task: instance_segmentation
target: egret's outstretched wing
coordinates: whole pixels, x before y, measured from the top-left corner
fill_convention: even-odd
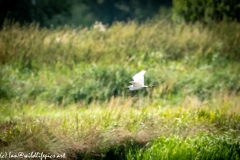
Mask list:
[[[142,70],[142,71],[138,73],[132,77],[135,83],[136,82],[137,82],[141,84],[142,85],[144,85],[144,75],[146,71],[144,70]]]
[[[134,86],[139,87],[143,87],[143,85],[138,82],[132,81],[128,82],[130,83]]]

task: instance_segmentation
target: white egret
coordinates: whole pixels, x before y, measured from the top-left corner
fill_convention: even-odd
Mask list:
[[[146,71],[144,70],[142,70],[142,71],[138,73],[132,77],[134,81],[130,81],[129,83],[133,84],[126,87],[129,88],[130,91],[142,89],[145,88],[152,87],[154,86],[148,86],[144,85],[144,75]]]

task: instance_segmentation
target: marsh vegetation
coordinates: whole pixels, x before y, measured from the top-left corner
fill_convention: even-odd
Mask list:
[[[36,24],[24,25],[14,24],[6,22],[0,32],[0,114],[0,151],[23,152],[28,153],[34,151],[38,151],[46,153],[66,153],[67,159],[202,159],[240,159],[240,101],[239,97],[240,87],[240,37],[240,24],[233,22],[229,23],[225,22],[208,24],[207,26],[199,23],[191,24],[170,22],[166,20],[153,19],[140,24],[134,21],[125,22],[116,22],[109,26],[102,26],[106,29],[100,31],[99,27],[81,28],[75,28],[67,26],[49,29],[40,27]],[[148,89],[131,92],[124,88],[129,82],[131,77],[143,69],[147,70],[144,83],[156,86]]]

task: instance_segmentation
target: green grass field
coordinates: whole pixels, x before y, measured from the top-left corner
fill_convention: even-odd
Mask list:
[[[10,152],[14,153],[23,152],[27,154],[31,152],[42,152],[46,154],[66,154],[65,159],[133,159],[141,160],[178,159],[240,159],[240,55],[240,25],[236,23],[223,23],[206,25],[181,23],[176,24],[163,19],[153,19],[141,24],[131,21],[125,23],[117,22],[110,26],[105,26],[105,31],[99,29],[99,26],[88,28],[72,28],[68,26],[50,29],[40,28],[35,24],[21,26],[17,24],[6,22],[0,33],[0,133],[0,153]],[[134,74],[142,70],[146,69],[145,83],[156,87],[132,92],[125,89]]]

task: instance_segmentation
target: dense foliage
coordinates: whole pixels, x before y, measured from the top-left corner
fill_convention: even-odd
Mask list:
[[[193,22],[200,21],[204,22],[219,21],[227,20],[228,21],[240,21],[240,1],[236,0],[193,0],[195,1],[189,0],[173,0],[173,9],[175,13],[173,17],[177,22],[181,17],[188,22]]]

